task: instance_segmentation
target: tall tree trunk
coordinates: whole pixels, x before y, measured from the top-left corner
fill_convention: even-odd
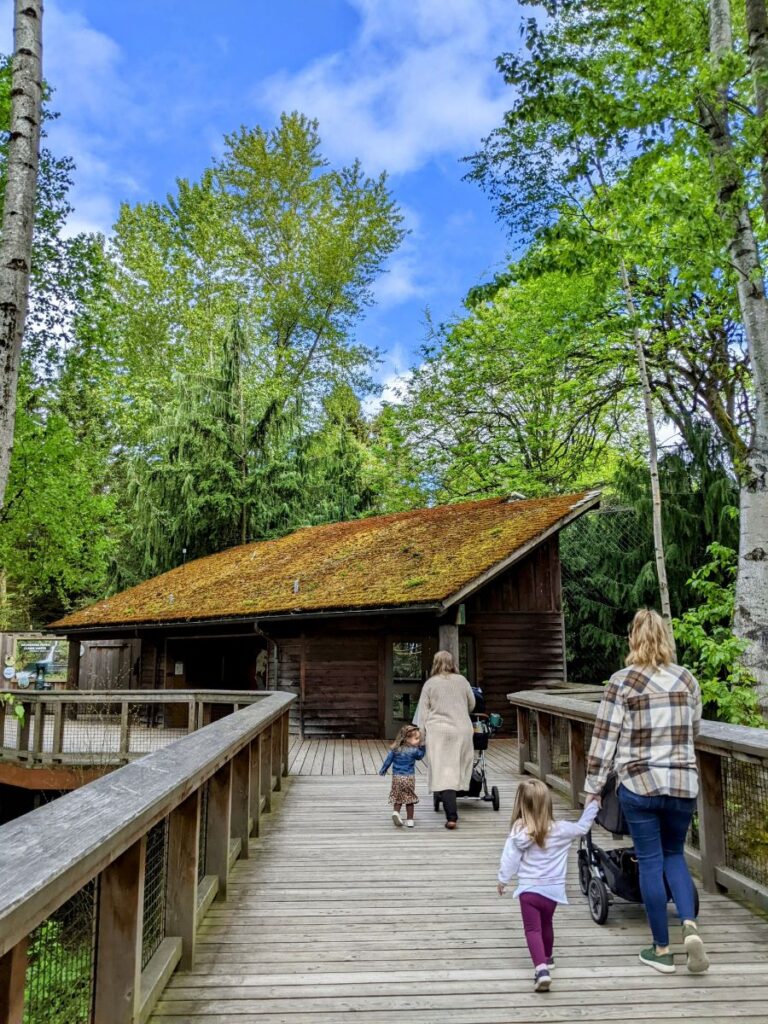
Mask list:
[[[672,647],[676,657],[676,652],[671,620],[671,607],[664,548],[662,516],[662,502],[658,466],[658,449],[651,388],[641,330],[636,325],[633,330],[637,362],[643,395],[643,400],[649,447],[649,466],[651,482],[652,504],[652,516],[655,558],[662,616],[666,622]],[[626,305],[631,317],[636,318],[637,312],[630,280],[623,258],[620,262],[620,272]]]
[[[765,118],[768,111],[768,13],[765,0],[745,0],[745,9],[750,65],[753,78],[756,113],[761,122],[760,141],[761,204],[765,221],[768,226],[768,123]]]
[[[729,257],[737,275],[737,293],[748,346],[754,387],[755,427],[746,459],[740,467],[740,536],[734,629],[747,645],[745,663],[756,676],[764,704],[768,695],[768,309],[763,271],[749,210],[744,196],[743,175],[734,154],[728,116],[727,86],[723,84],[713,101],[702,99],[700,106],[702,125],[709,142],[712,170],[717,189],[717,210],[727,228]],[[709,0],[710,52],[716,65],[727,59],[732,49],[730,0]]]
[[[8,148],[7,177],[0,244],[0,508],[2,508],[9,474],[15,422],[16,398],[23,332],[27,309],[38,164],[42,95],[42,0],[15,0],[14,35],[14,52],[12,69],[10,134]]]

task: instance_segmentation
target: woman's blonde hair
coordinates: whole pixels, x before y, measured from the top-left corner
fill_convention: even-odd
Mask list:
[[[514,829],[516,823],[521,822],[524,831],[528,833],[539,847],[545,847],[546,838],[554,822],[552,799],[549,789],[542,781],[535,779],[525,779],[519,784],[514,803],[510,827]]]
[[[402,726],[391,745],[390,749],[395,750],[406,745],[409,738],[414,734],[420,732],[420,729],[416,725],[410,724]]]
[[[436,653],[433,660],[431,671],[431,676],[442,674],[458,673],[458,669],[453,654],[448,651],[441,650]]]
[[[673,650],[668,627],[663,618],[654,610],[646,608],[637,611],[633,619],[629,633],[629,652],[625,661],[626,665],[651,666],[655,668],[670,664],[673,658]]]

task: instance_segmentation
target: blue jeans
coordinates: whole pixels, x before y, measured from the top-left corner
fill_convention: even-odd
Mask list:
[[[632,838],[639,864],[640,889],[655,945],[665,947],[669,942],[668,920],[667,916],[668,886],[681,920],[695,920],[694,887],[684,855],[684,843],[696,805],[696,798],[679,798],[666,795],[654,796],[637,795],[622,785],[618,790],[618,795]]]

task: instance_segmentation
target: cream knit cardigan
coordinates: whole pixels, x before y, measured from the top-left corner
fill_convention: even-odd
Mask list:
[[[419,706],[419,724],[426,737],[426,756],[428,767],[428,787],[430,792],[440,792],[444,790],[468,790],[473,764],[473,730],[469,714],[475,706],[474,694],[466,678],[458,674],[445,674],[431,677],[423,686]]]

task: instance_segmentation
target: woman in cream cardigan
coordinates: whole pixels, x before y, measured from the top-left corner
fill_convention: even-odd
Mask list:
[[[473,731],[469,715],[475,704],[474,694],[467,679],[459,674],[452,653],[439,650],[434,657],[431,675],[422,690],[418,709],[419,725],[425,734],[426,754],[428,766],[428,789],[440,795],[446,815],[446,828],[455,829],[458,818],[456,793],[468,789],[473,765]]]

